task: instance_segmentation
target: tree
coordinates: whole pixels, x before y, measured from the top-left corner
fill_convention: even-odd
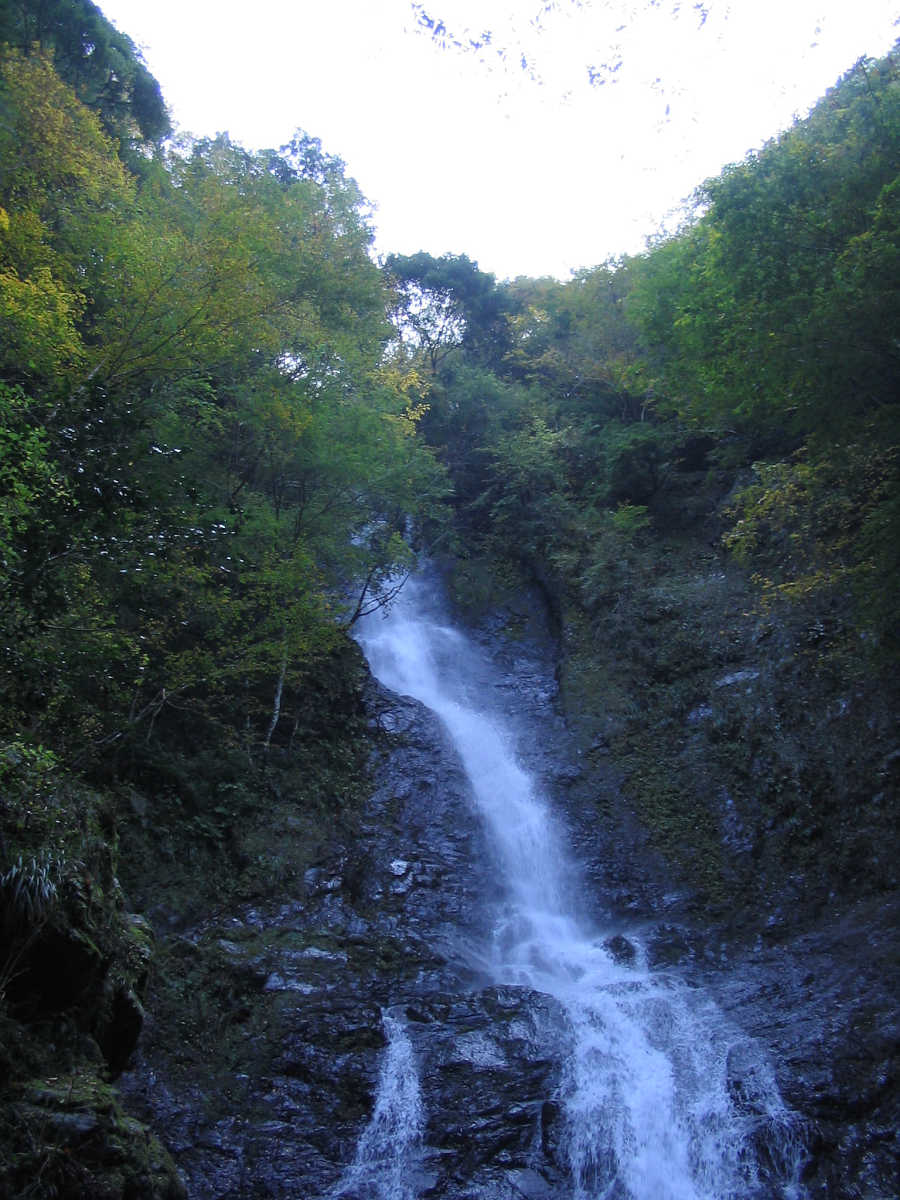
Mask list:
[[[0,548],[4,549],[2,623],[16,650],[5,665],[3,722],[89,760],[102,749],[159,728],[177,705],[258,746],[278,735],[272,716],[313,663],[333,650],[359,602],[359,580],[376,587],[409,553],[396,531],[410,514],[437,514],[445,485],[440,470],[415,433],[422,406],[413,381],[384,366],[389,294],[368,252],[372,237],[360,191],[316,141],[299,134],[284,153],[249,154],[223,137],[172,147],[133,180],[95,116],[57,76],[48,57],[9,51],[2,63],[10,121],[0,132],[4,170],[0,191],[0,299],[13,334],[2,347],[5,464],[0,481]]]
[[[15,50],[0,54],[0,70],[7,115],[0,127],[0,304],[7,320],[3,344],[0,348],[0,372],[8,379],[73,380],[85,361],[86,292],[97,280],[105,257],[115,243],[116,230],[133,199],[134,186],[94,114],[85,108],[59,79],[46,55],[26,56]]]
[[[897,359],[883,342],[876,353],[870,336],[848,317],[862,303],[891,304],[881,285],[882,267],[867,255],[871,284],[858,269],[845,268],[863,244],[891,256],[886,238],[869,235],[885,221],[887,197],[896,178],[896,152],[900,134],[900,103],[897,85],[897,52],[879,63],[859,62],[819,104],[808,117],[740,164],[728,168],[699,191],[699,218],[678,237],[649,252],[637,275],[629,310],[643,332],[646,354],[660,386],[686,414],[713,427],[767,431],[790,450],[801,438],[836,425],[853,426],[876,404],[890,403]]]
[[[465,255],[445,255],[438,259],[424,251],[411,256],[389,255],[385,264],[398,296],[394,317],[401,337],[411,348],[425,356],[432,374],[437,375],[440,365],[460,347],[470,360],[485,365],[495,365],[501,362],[508,344],[505,318],[507,307],[505,293],[497,288],[493,275],[483,272]]]
[[[614,81],[624,64],[620,41],[621,34],[643,13],[651,12],[661,20],[693,19],[699,29],[705,24],[711,5],[696,0],[688,7],[679,0],[647,0],[600,6],[597,13],[583,0],[535,0],[531,5],[510,4],[506,12],[497,12],[492,29],[483,25],[467,26],[439,14],[432,4],[416,3],[412,5],[419,27],[442,48],[474,56],[487,66],[522,74],[535,85],[545,86],[553,75],[553,55],[545,53],[546,34],[553,23],[583,14],[581,75],[586,86],[597,87]],[[573,81],[567,80],[566,92],[571,91]]]
[[[115,139],[134,165],[138,159],[131,153],[138,142],[157,142],[171,132],[169,117],[157,82],[144,65],[132,41],[113,27],[96,5],[87,0],[6,0],[0,12],[0,44],[5,42],[29,55],[35,49],[45,56],[52,55],[61,80],[70,85],[83,103],[98,114],[106,133]]]

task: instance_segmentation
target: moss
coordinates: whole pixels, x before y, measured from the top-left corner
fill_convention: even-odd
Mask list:
[[[282,746],[262,767],[245,761],[238,776],[232,763],[228,778],[215,786],[207,779],[202,809],[198,798],[167,791],[129,809],[122,834],[123,880],[131,896],[159,918],[158,937],[147,1000],[151,1018],[146,1031],[147,1050],[176,1088],[186,1090],[212,1121],[233,1112],[240,1078],[270,1075],[296,1020],[296,994],[265,990],[272,951],[334,948],[331,939],[309,931],[210,924],[208,914],[304,896],[304,873],[339,843],[353,846],[361,804],[368,792],[369,731],[353,709],[360,678],[356,654],[345,664],[352,677],[329,682],[335,705],[329,724],[323,723],[327,705],[316,716],[316,728],[298,729],[292,750]],[[202,919],[204,934],[190,941],[171,931]],[[179,771],[190,773],[190,763],[182,759]]]
[[[4,1195],[41,1198],[51,1196],[66,1200],[128,1200],[131,1196],[151,1200],[179,1200],[186,1193],[167,1151],[144,1125],[124,1115],[115,1088],[99,1074],[96,1060],[80,1056],[78,1042],[71,1042],[61,1060],[66,1068],[60,1072],[60,1056],[52,1065],[57,1073],[49,1073],[49,1055],[44,1054],[43,1072],[10,1079],[0,1095],[0,1189]],[[31,1071],[41,1050],[32,1044]]]
[[[709,912],[752,930],[778,908],[790,922],[812,921],[824,904],[893,887],[888,846],[896,847],[896,833],[886,815],[896,791],[895,772],[881,769],[898,740],[896,681],[856,653],[836,620],[822,622],[798,604],[761,615],[751,583],[694,537],[683,533],[658,542],[657,572],[589,614],[571,602],[564,611],[564,658],[560,673],[561,697],[589,769],[613,770],[628,802],[675,873]]]
[[[0,1031],[0,1194],[99,1200],[155,1200],[182,1194],[166,1152],[141,1123],[123,1115],[111,1080],[134,1048],[147,998],[175,1070],[207,1083],[208,1102],[227,1111],[236,1062],[256,1066],[278,1046],[263,1035],[279,1026],[278,996],[266,996],[252,956],[265,954],[264,937],[229,956],[212,933],[197,947],[163,935],[156,943],[150,922],[127,911],[132,905],[176,922],[233,905],[297,892],[305,872],[335,835],[352,839],[359,802],[366,791],[367,733],[358,708],[364,674],[359,653],[348,641],[285,707],[294,714],[263,761],[252,761],[229,744],[227,733],[208,726],[170,731],[157,721],[155,740],[131,746],[91,782],[63,769],[51,753],[16,741],[0,751]]]
[[[6,1081],[0,1088],[0,1190],[5,1195],[73,1198],[176,1197],[183,1193],[168,1155],[145,1127],[126,1123],[109,1073],[123,1064],[139,1031],[141,1012],[137,991],[146,981],[149,950],[146,931],[116,907],[122,896],[114,888],[106,901],[58,909],[47,923],[35,928],[18,965],[19,974],[11,974],[0,1012],[0,1074]],[[90,920],[91,934],[71,923],[78,919]]]
[[[213,807],[198,811],[179,796],[165,792],[148,801],[146,814],[130,809],[124,821],[122,881],[137,906],[152,911],[163,906],[171,921],[189,921],[223,906],[261,900],[297,889],[307,868],[314,864],[334,834],[352,830],[359,801],[365,789],[367,744],[362,730],[350,728],[346,737],[299,748],[293,760],[271,762],[264,772],[247,767],[246,788],[213,795]]]
[[[444,564],[448,589],[452,601],[457,610],[471,620],[478,620],[488,613],[497,611],[519,596],[524,582],[521,571],[511,559],[500,559],[489,553],[473,553],[447,560]]]

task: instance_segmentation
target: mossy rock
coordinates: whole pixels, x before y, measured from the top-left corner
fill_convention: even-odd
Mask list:
[[[0,1191],[3,1195],[64,1200],[183,1200],[187,1192],[167,1151],[147,1127],[122,1113],[115,1090],[86,1066],[72,1073],[28,1079],[10,1088],[0,1104]]]

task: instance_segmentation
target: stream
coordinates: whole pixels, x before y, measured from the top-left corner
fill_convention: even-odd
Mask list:
[[[131,1111],[160,1131],[192,1200],[818,1200],[849,1194],[841,1170],[875,1181],[858,1195],[889,1196],[891,1114],[860,1127],[855,1114],[883,1089],[894,1028],[885,1016],[876,1027],[885,1051],[859,1063],[853,1023],[859,992],[887,1015],[892,998],[879,981],[891,942],[870,931],[870,911],[788,945],[736,951],[715,932],[690,922],[685,902],[627,807],[614,776],[586,775],[557,701],[556,643],[532,599],[465,632],[449,617],[438,578],[427,570],[409,580],[388,612],[369,616],[357,634],[372,671],[361,695],[370,732],[370,787],[350,821],[322,827],[320,847],[304,869],[248,900],[167,928],[168,969],[185,984],[168,1016],[151,1003],[139,1051],[120,1085]],[[293,837],[298,814],[286,796],[268,834],[273,856]],[[860,938],[872,953],[870,974],[859,972]]]
[[[516,713],[515,696],[499,686],[483,653],[442,612],[437,586],[426,577],[410,578],[388,613],[369,616],[358,636],[375,677],[392,692],[416,699],[438,717],[462,763],[474,811],[483,828],[497,886],[475,936],[461,936],[454,952],[478,982],[525,997],[542,1015],[521,1032],[534,1058],[551,1062],[552,1091],[544,1103],[556,1129],[551,1140],[536,1133],[532,1172],[521,1171],[509,1195],[566,1197],[576,1200],[714,1200],[803,1196],[799,1176],[804,1154],[797,1121],[782,1101],[765,1053],[726,1018],[711,999],[670,972],[650,970],[639,930],[596,928],[581,902],[585,887],[556,816],[521,751],[542,732]],[[427,1112],[426,1050],[417,1050],[416,1028],[404,1022],[402,1005],[383,1013],[385,1039],[372,1114],[359,1139],[353,1159],[331,1193],[333,1200],[407,1200],[444,1194],[428,1164],[437,1157],[428,1132],[441,1127],[441,1114]],[[496,1041],[482,1037],[481,1056],[502,1055]],[[550,1183],[540,1161],[548,1155],[556,1161],[557,1177]],[[494,1200],[496,1184],[464,1194]],[[524,1025],[519,1009],[509,1019]]]

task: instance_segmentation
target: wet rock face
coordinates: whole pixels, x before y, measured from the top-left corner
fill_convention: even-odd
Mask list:
[[[900,1079],[897,1068],[900,1022],[895,998],[900,992],[900,967],[896,953],[897,907],[864,902],[830,924],[805,934],[784,945],[758,947],[712,981],[719,1002],[750,1032],[770,1047],[784,1097],[805,1119],[809,1150],[804,1182],[810,1200],[828,1200],[832,1197],[878,1197],[896,1195],[900,1145]]]
[[[277,904],[226,912],[169,938],[163,968],[186,980],[182,1011],[161,1019],[149,994],[147,1027],[135,1066],[122,1080],[131,1108],[159,1131],[195,1200],[250,1200],[260,1196],[298,1200],[384,1200],[371,1184],[347,1174],[373,1113],[388,1046],[384,1013],[402,1023],[416,1063],[425,1125],[404,1186],[423,1200],[571,1200],[564,1162],[559,1066],[571,1034],[554,1002],[525,988],[493,986],[479,957],[499,893],[498,872],[471,804],[467,781],[438,721],[419,705],[369,684],[366,703],[376,741],[375,786],[352,839],[336,833],[320,858]],[[653,968],[684,973],[709,987],[733,1022],[769,1049],[783,1095],[801,1117],[810,1149],[804,1185],[810,1198],[892,1196],[898,1122],[896,1077],[890,1062],[898,1031],[890,997],[890,946],[877,942],[884,914],[863,914],[843,931],[827,928],[780,947],[775,936],[743,949],[698,923],[689,897],[675,886],[619,792],[611,766],[599,798],[596,768],[587,779],[555,702],[553,643],[549,631],[512,643],[498,619],[475,633],[492,666],[489,679],[472,683],[506,690],[534,736],[522,743],[522,756],[550,794],[588,881],[579,906],[609,929],[606,947],[617,962],[630,966],[641,943]]]
[[[159,1025],[150,999],[148,1026],[135,1067],[121,1081],[130,1106],[153,1123],[174,1155],[192,1198],[326,1197],[339,1185],[372,1110],[386,1042],[381,1014],[395,1011],[407,1029],[419,1069],[426,1123],[416,1185],[417,1194],[444,1197],[565,1196],[553,1151],[555,1062],[553,1042],[566,1035],[547,1000],[524,989],[492,987],[470,948],[484,944],[486,915],[497,896],[496,874],[472,809],[465,777],[436,720],[413,701],[393,697],[373,684],[368,699],[373,724],[386,732],[389,749],[378,765],[376,785],[353,845],[335,842],[330,855],[305,874],[302,892],[269,909],[247,908],[187,932],[176,945],[177,967],[219,998],[218,1010],[199,993],[185,1003],[210,1004],[206,1057],[177,1042],[178,1030]]]
[[[602,735],[579,754],[564,734],[549,739],[532,764],[546,779],[561,808],[592,894],[593,912],[605,920],[637,922],[650,965],[661,970],[676,970],[709,989],[736,1025],[767,1048],[784,1099],[798,1115],[809,1147],[801,1184],[810,1200],[838,1197],[879,1198],[896,1195],[900,1149],[900,1071],[896,1057],[900,1038],[900,914],[896,892],[821,909],[814,891],[787,861],[768,897],[769,908],[761,913],[750,891],[736,885],[730,895],[726,922],[708,923],[689,888],[673,879],[623,794]],[[720,850],[729,871],[739,881],[765,838],[725,791],[707,799],[720,816]],[[497,629],[487,629],[481,642],[496,661],[510,660],[510,682],[545,673],[556,652],[549,630],[534,642],[532,656],[517,664]],[[713,696],[721,698],[749,693],[761,676],[760,663],[721,675],[713,683]],[[618,962],[630,962],[635,951],[628,937],[616,933],[605,944]],[[687,728],[703,725],[713,714],[712,704],[700,704],[687,713]],[[881,765],[881,777],[888,787],[896,756],[891,753]],[[524,704],[540,705],[541,688],[530,694],[527,686]],[[554,706],[550,704],[545,729],[554,730]],[[845,715],[845,700],[827,718]]]
[[[262,1196],[373,1200],[372,1184],[351,1178],[347,1172],[374,1109],[387,1046],[383,1013],[402,1021],[416,1063],[424,1122],[409,1181],[417,1197],[450,1200],[569,1200],[571,1189],[564,1163],[563,1116],[556,1098],[571,1031],[557,1003],[524,987],[497,987],[489,980],[483,960],[494,909],[501,897],[500,874],[472,805],[468,782],[438,720],[416,703],[370,684],[366,700],[373,731],[381,742],[373,791],[351,842],[338,837],[282,903],[225,914],[169,939],[168,969],[187,979],[182,1010],[160,1022],[149,997],[147,1029],[135,1068],[122,1081],[131,1107],[159,1131],[180,1168],[191,1197],[201,1200]],[[522,741],[522,758],[565,810],[581,774],[555,706],[551,641],[534,639],[511,645],[501,631],[487,629],[480,636],[491,669],[472,686],[505,689],[524,724],[541,734]],[[611,940],[624,962],[634,957],[634,946],[622,934]],[[602,861],[594,822],[595,842],[584,846],[587,856]],[[592,827],[589,819],[576,814],[569,830]],[[181,1040],[180,1029],[201,1027],[190,1042]]]
[[[566,1038],[563,1017],[547,999],[524,988],[490,986],[467,994],[426,996],[421,1004],[404,1008],[408,1032],[419,1061],[424,1108],[428,1118],[423,1137],[424,1152],[419,1166],[421,1195],[448,1198],[521,1196],[554,1197],[568,1194],[552,1140],[558,1114],[550,1099],[556,1086],[556,1064]]]

